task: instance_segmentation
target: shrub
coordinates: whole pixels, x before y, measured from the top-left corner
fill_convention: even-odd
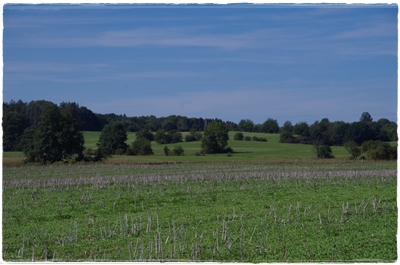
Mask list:
[[[151,142],[147,139],[143,137],[140,137],[136,139],[131,145],[132,154],[135,155],[148,155],[153,154],[153,152],[151,146]]]
[[[197,140],[194,135],[189,134],[185,136],[185,142],[190,142],[197,141]]]
[[[195,153],[195,156],[205,156],[205,154],[204,150],[200,150],[200,151]]]
[[[101,149],[96,149],[94,150],[89,148],[83,151],[83,160],[86,162],[99,162],[107,159],[110,155],[108,151]]]
[[[377,140],[375,141],[371,140],[363,143],[361,146],[362,151],[367,155],[365,156],[369,159],[378,160],[392,160],[397,159],[397,147],[393,147],[388,143],[387,143]]]
[[[144,138],[150,141],[154,141],[155,139],[154,135],[148,130],[144,129],[139,130],[136,134],[136,137],[139,138]]]
[[[114,153],[116,155],[121,155],[125,154],[126,150],[122,148],[119,148],[115,150]]]
[[[291,133],[287,131],[283,131],[280,135],[280,141],[278,142],[283,143],[293,143],[294,138],[295,139],[292,134],[293,133]]]
[[[173,154],[179,156],[184,154],[184,149],[180,146],[175,146],[173,150]]]
[[[182,133],[180,132],[174,132],[172,135],[172,141],[170,142],[175,143],[182,142]]]
[[[334,157],[332,153],[331,147],[327,145],[322,145],[314,144],[314,149],[316,153],[318,158],[334,158]]]
[[[166,145],[163,149],[165,155],[168,156],[170,152],[170,150]]]
[[[196,130],[191,130],[189,134],[185,136],[185,141],[188,142],[197,141],[201,141],[202,137],[202,133],[198,132],[194,131]]]
[[[345,149],[351,154],[351,159],[355,159],[359,156],[361,155],[361,149],[357,144],[355,141],[349,141],[344,144]]]
[[[251,141],[251,137],[250,136],[246,136],[242,139],[245,141]]]
[[[243,133],[239,132],[234,135],[234,140],[241,141],[242,141],[244,137]]]
[[[267,142],[267,139],[265,137],[261,137],[253,136],[252,139],[252,141],[256,141]]]

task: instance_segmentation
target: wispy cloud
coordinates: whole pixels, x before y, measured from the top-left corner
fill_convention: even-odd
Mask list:
[[[386,36],[391,37],[395,37],[397,33],[397,28],[395,24],[391,23],[382,23],[378,24],[369,25],[363,25],[360,27],[350,30],[346,30],[332,37],[332,39],[344,40],[345,39],[356,39],[367,38],[382,37]]]

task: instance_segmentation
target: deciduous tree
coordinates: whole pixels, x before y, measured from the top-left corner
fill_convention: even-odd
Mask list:
[[[105,125],[100,135],[99,140],[97,144],[99,149],[103,150],[108,153],[111,154],[113,153],[119,148],[126,150],[126,148],[129,146],[125,143],[127,139],[127,133],[125,128],[121,122],[114,122],[109,124]]]
[[[201,146],[205,153],[211,154],[216,153],[223,153],[226,151],[227,143],[229,138],[228,133],[228,129],[224,126],[222,122],[220,122],[212,121],[207,127],[204,132]]]

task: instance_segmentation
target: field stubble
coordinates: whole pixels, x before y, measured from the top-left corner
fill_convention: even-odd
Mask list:
[[[3,259],[7,261],[231,261],[251,262],[296,261],[393,261],[397,259],[396,235],[397,231],[397,207],[396,200],[397,170],[385,163],[356,163],[340,165],[238,165],[224,164],[118,165],[91,165],[3,168]]]

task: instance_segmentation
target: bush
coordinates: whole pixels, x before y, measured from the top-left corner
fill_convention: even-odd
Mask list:
[[[388,143],[387,143],[377,140],[375,141],[371,140],[364,142],[361,146],[361,150],[365,153],[367,158],[369,159],[378,160],[393,160],[397,159],[397,147],[393,147]]]
[[[190,135],[186,135],[185,138],[185,142],[190,142],[197,141],[197,140],[194,135],[188,134]]]
[[[202,133],[198,132],[194,131],[196,130],[191,130],[189,134],[185,136],[185,141],[188,142],[197,141],[201,141],[202,137]]]
[[[291,133],[287,131],[283,131],[280,135],[280,141],[278,142],[283,143],[293,143],[294,138],[295,139],[292,134],[293,133]]]
[[[184,149],[180,146],[175,146],[173,150],[173,154],[179,156],[184,154]]]
[[[258,141],[267,142],[267,139],[263,137],[261,137],[253,136],[252,139],[254,141]]]
[[[163,149],[165,155],[168,156],[169,156],[170,150],[166,145]]]
[[[250,136],[246,136],[242,139],[245,141],[251,141],[251,137]]]
[[[243,133],[239,132],[234,135],[234,140],[241,141],[242,141],[244,137]]]
[[[83,151],[83,161],[88,162],[99,162],[105,160],[110,156],[109,152],[105,150],[99,149],[94,150],[89,148]]]
[[[170,142],[175,143],[182,142],[182,133],[180,132],[174,132],[172,135],[172,141]]]
[[[153,152],[151,146],[151,142],[147,139],[143,137],[140,137],[136,139],[131,145],[132,154],[135,155],[148,155],[153,154]]]
[[[332,153],[331,147],[327,145],[322,145],[314,144],[314,148],[318,158],[334,158],[334,157]]]
[[[200,150],[200,151],[195,153],[195,156],[205,156],[205,154],[204,150]]]
[[[116,155],[122,155],[126,153],[126,150],[122,148],[119,148],[115,150],[114,153]]]
[[[355,159],[359,156],[361,155],[361,149],[357,144],[355,141],[349,141],[344,144],[345,149],[351,154],[351,159]]]
[[[139,138],[144,138],[150,141],[154,141],[155,139],[154,135],[148,130],[144,129],[139,130],[136,134],[136,137]]]

